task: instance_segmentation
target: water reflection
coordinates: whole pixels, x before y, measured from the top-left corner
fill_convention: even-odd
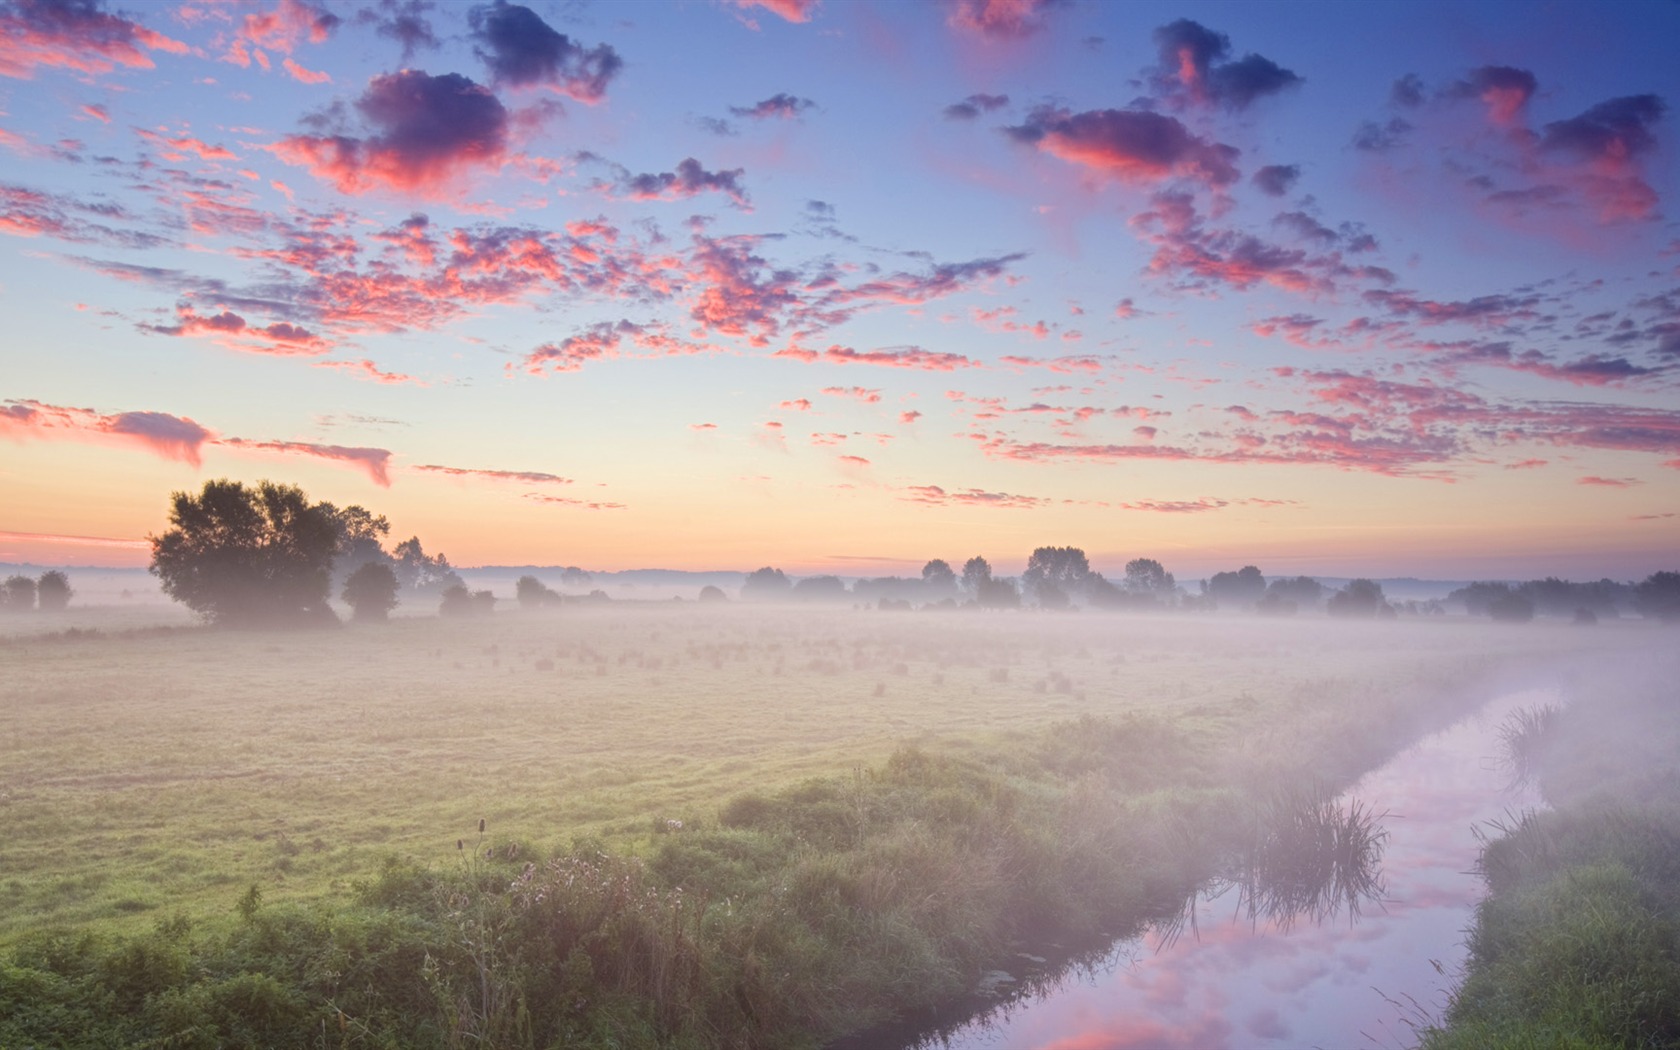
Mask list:
[[[1112,946],[1049,964],[1024,957],[1011,975],[994,975],[991,988],[1014,990],[988,1009],[973,1002],[968,1018],[892,1038],[879,1033],[861,1046],[1074,1050],[1078,1048],[1187,1047],[1403,1046],[1416,1044],[1412,1025],[1440,1010],[1463,955],[1462,939],[1484,887],[1474,873],[1477,825],[1539,800],[1531,787],[1515,785],[1499,726],[1512,712],[1556,699],[1550,693],[1526,693],[1497,700],[1472,718],[1415,745],[1354,785],[1343,802],[1321,797],[1269,800],[1246,848],[1235,852],[1219,876],[1188,901],[1179,915]]]
[[[1263,924],[1285,933],[1303,919],[1319,925],[1345,914],[1350,925],[1358,920],[1363,905],[1382,902],[1386,890],[1380,865],[1388,832],[1381,822],[1386,815],[1357,800],[1340,801],[1322,785],[1277,795],[1256,810],[1248,841],[1224,861],[1220,875],[1189,896],[1178,916],[1157,925],[1161,947],[1171,947],[1185,931],[1198,934],[1200,910],[1207,904],[1236,893],[1237,912],[1246,916],[1253,928]]]

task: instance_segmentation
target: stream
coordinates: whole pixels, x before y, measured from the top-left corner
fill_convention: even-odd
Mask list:
[[[1440,1018],[1465,956],[1463,939],[1485,887],[1473,872],[1480,846],[1473,829],[1541,803],[1533,787],[1512,787],[1511,767],[1501,757],[1500,724],[1512,711],[1556,700],[1548,690],[1499,696],[1465,719],[1418,741],[1328,803],[1375,815],[1381,858],[1363,873],[1368,896],[1307,891],[1313,900],[1304,908],[1278,907],[1278,899],[1302,899],[1298,875],[1281,893],[1232,877],[1204,887],[1179,918],[1056,970],[1025,954],[1018,974],[993,973],[982,986],[990,1005],[896,1044],[919,1050],[971,1050],[1262,1047],[1403,1047],[1415,1045],[1413,1027]]]

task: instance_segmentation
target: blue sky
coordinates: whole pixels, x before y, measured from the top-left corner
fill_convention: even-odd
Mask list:
[[[294,481],[318,498],[370,506],[460,562],[878,572],[981,553],[1006,568],[1042,544],[1083,546],[1101,568],[1148,555],[1189,576],[1254,562],[1270,573],[1637,577],[1667,567],[1680,543],[1680,230],[1674,210],[1677,4],[1443,5],[981,3],[563,4],[50,3],[0,3],[0,300],[10,316],[0,400],[0,560],[135,563],[171,492],[217,476]]]

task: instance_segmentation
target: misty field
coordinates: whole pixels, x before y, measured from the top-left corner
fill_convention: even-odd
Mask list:
[[[393,855],[424,864],[457,864],[457,840],[479,841],[534,857],[590,840],[616,853],[641,853],[676,821],[705,826],[731,798],[878,763],[904,743],[959,751],[1076,718],[1148,710],[1218,732],[1241,749],[1286,751],[1311,719],[1352,720],[1375,698],[1444,690],[1495,670],[1507,674],[1565,651],[1610,654],[1654,641],[1644,624],[1585,631],[1539,623],[1516,628],[1460,621],[1338,622],[1079,616],[944,614],[619,603],[453,621],[424,617],[322,632],[252,633],[184,627],[134,628],[140,614],[126,612],[120,631],[90,612],[58,622],[55,632],[6,639],[0,698],[0,818],[0,940],[59,923],[141,929],[169,911],[225,916],[253,882],[269,900],[306,900],[345,890]],[[1289,758],[1310,769],[1311,753]]]

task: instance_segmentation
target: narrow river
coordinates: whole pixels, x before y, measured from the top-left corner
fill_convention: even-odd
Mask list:
[[[1310,918],[1251,920],[1239,887],[1209,888],[1195,901],[1195,929],[1159,930],[1116,944],[1104,957],[1048,979],[1031,979],[1032,993],[1004,994],[995,1006],[963,1023],[921,1035],[913,1048],[1084,1050],[1148,1047],[1400,1047],[1413,1045],[1412,1023],[1439,1017],[1464,957],[1463,938],[1484,888],[1473,870],[1480,849],[1473,828],[1540,803],[1532,788],[1512,788],[1509,767],[1502,761],[1498,726],[1514,710],[1556,700],[1549,692],[1523,692],[1498,698],[1464,721],[1423,739],[1359,781],[1342,796],[1380,815],[1387,834],[1380,861],[1383,899],[1317,922]],[[1005,990],[1015,986],[1000,973],[992,983]]]

